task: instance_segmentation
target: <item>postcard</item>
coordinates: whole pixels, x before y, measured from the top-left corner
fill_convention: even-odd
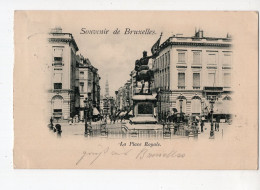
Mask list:
[[[14,50],[15,54],[14,75],[14,168],[21,169],[161,169],[165,170],[184,169],[200,170],[205,169],[223,170],[232,169],[258,169],[258,12],[226,11],[14,11]]]

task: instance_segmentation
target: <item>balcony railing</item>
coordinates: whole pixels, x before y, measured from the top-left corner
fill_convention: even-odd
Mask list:
[[[53,112],[53,116],[56,117],[61,117],[62,116],[62,112]]]
[[[62,61],[54,61],[53,64],[55,66],[62,66],[63,65]]]
[[[185,89],[185,86],[178,86],[178,89]]]

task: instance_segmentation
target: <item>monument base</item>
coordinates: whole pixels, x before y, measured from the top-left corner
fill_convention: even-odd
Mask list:
[[[154,107],[156,103],[156,99],[155,95],[149,94],[139,94],[133,96],[134,113],[134,117],[130,119],[130,123],[133,124],[155,124],[157,123],[157,119],[154,116]]]
[[[135,117],[130,119],[130,123],[135,124],[155,124],[157,123],[157,119],[153,117]]]
[[[159,124],[131,124],[129,123],[125,125],[127,131],[128,130],[161,130],[163,129],[163,125]]]

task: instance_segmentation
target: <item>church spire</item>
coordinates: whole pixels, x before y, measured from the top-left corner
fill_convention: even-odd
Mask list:
[[[109,85],[108,80],[106,80],[105,91],[105,97],[109,97]]]

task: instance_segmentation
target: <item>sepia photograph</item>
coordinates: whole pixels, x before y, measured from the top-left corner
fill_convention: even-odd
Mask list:
[[[14,11],[14,49],[15,53],[14,78],[14,168],[107,169],[258,169],[258,16],[258,12],[206,11],[73,11]]]

